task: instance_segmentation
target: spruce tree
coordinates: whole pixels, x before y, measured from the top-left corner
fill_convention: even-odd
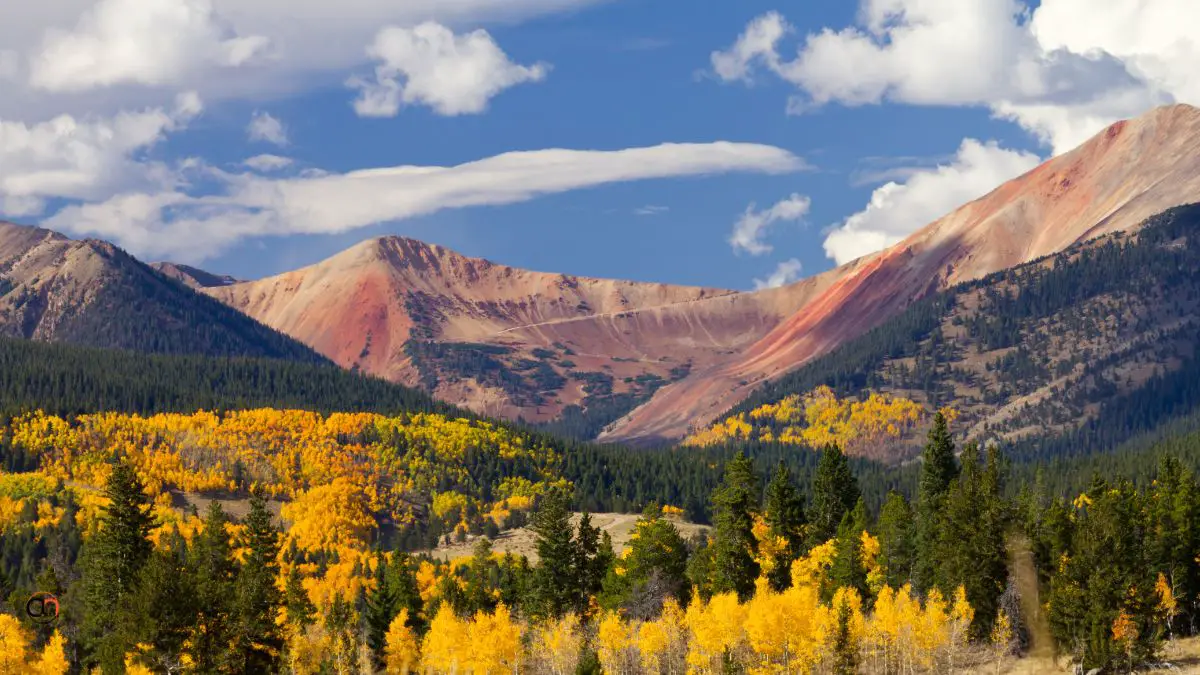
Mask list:
[[[805,528],[807,523],[804,508],[804,498],[793,482],[791,473],[785,462],[781,460],[775,473],[767,487],[764,509],[764,519],[769,526],[772,535],[783,539],[785,546],[780,556],[776,559],[768,577],[773,588],[777,591],[782,591],[791,586],[791,564],[804,553]]]
[[[123,627],[130,622],[120,621],[114,626],[114,616],[123,617],[131,611],[128,600],[135,591],[143,569],[153,552],[149,534],[153,524],[149,500],[144,491],[143,484],[133,468],[124,462],[114,464],[105,488],[105,495],[109,502],[101,511],[99,531],[85,544],[83,551],[83,575],[85,614],[83,626],[86,634],[91,637],[96,661],[106,673],[123,672],[125,655],[134,637]]]
[[[229,521],[219,503],[214,500],[209,507],[203,527],[197,538],[190,556],[190,571],[195,576],[198,610],[194,618],[197,628],[191,643],[191,653],[197,672],[215,672],[227,670],[230,658],[229,647],[234,621],[232,604],[235,567],[230,539],[226,526]]]
[[[880,546],[878,564],[883,571],[885,584],[894,589],[898,589],[911,579],[913,560],[913,517],[912,510],[904,496],[894,491],[890,491],[881,510],[877,527]]]
[[[579,580],[579,594],[576,611],[581,614],[586,611],[591,598],[597,596],[600,592],[606,575],[614,559],[611,543],[611,539],[606,539],[601,529],[592,525],[590,513],[584,512],[581,516],[576,535],[576,568]]]
[[[472,613],[481,611],[490,613],[496,607],[496,600],[493,593],[495,586],[493,578],[493,570],[495,566],[492,559],[492,548],[490,540],[486,537],[480,537],[474,545],[473,554],[468,570],[466,594],[468,604]]]
[[[275,583],[278,574],[279,532],[272,523],[262,495],[255,493],[250,500],[250,511],[245,520],[245,543],[249,551],[236,576],[234,602],[236,625],[232,642],[232,662],[235,669],[244,672],[272,673],[278,671],[284,640],[275,620],[283,599]]]
[[[760,569],[755,557],[757,542],[753,534],[754,512],[758,504],[758,480],[750,460],[740,452],[726,464],[723,483],[714,493],[715,524],[712,545],[711,594],[735,592],[744,600],[752,595]]]
[[[184,645],[192,635],[196,623],[197,605],[193,578],[188,572],[186,564],[186,544],[177,530],[172,534],[164,536],[161,550],[153,552],[141,572],[137,590],[128,597],[128,612],[122,612],[122,620],[136,637],[135,642],[149,647],[142,659],[157,671],[176,672],[182,669]]]
[[[952,484],[958,476],[958,468],[955,458],[955,447],[945,415],[939,411],[935,416],[922,457],[922,468],[918,494],[915,540],[915,562],[912,575],[915,588],[922,593],[936,583],[939,529],[946,496]]]
[[[316,613],[316,608],[311,601],[306,590],[303,588],[301,576],[297,566],[293,565],[290,570],[286,581],[285,604],[288,623],[302,630],[314,622]]]
[[[387,632],[398,611],[394,588],[391,582],[386,557],[379,555],[374,576],[374,584],[365,601],[365,617],[367,640],[375,670],[381,670],[384,664]]]
[[[570,519],[567,494],[560,490],[551,490],[543,496],[534,515],[530,529],[535,533],[535,545],[539,560],[533,574],[531,593],[534,615],[546,617],[558,617],[575,608],[578,596],[578,578],[575,566],[577,556]]]
[[[860,498],[854,510],[845,514],[840,524],[835,542],[835,555],[829,574],[830,584],[822,591],[825,601],[831,600],[836,590],[840,588],[851,589],[866,598],[868,591],[866,573],[863,565],[862,542],[862,534],[866,527],[867,517],[865,504]]]
[[[806,546],[812,548],[826,542],[835,536],[844,515],[853,509],[861,496],[857,481],[849,465],[848,460],[836,444],[830,444],[824,448],[813,480],[812,493],[812,507],[809,513],[809,522]]]
[[[858,672],[859,652],[851,623],[853,611],[848,600],[837,603],[836,614],[837,623],[834,635],[833,672],[836,675],[854,675]]]

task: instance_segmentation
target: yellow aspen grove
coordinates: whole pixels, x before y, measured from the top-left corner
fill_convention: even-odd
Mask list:
[[[573,675],[578,666],[584,641],[579,617],[573,613],[569,613],[557,621],[550,621],[535,628],[531,642],[529,670],[536,675]]]
[[[821,646],[819,624],[822,619],[818,590],[814,585],[796,584],[782,593],[774,592],[765,578],[760,578],[757,583],[755,596],[747,603],[747,613],[744,628],[749,644],[755,655],[749,671],[756,673],[800,673],[809,672],[819,663]]]
[[[664,601],[663,611],[657,620],[642,622],[637,636],[642,666],[646,672],[670,675],[681,675],[687,670],[688,635],[685,625],[685,614],[675,599],[669,598]]]
[[[38,658],[30,664],[30,668],[26,671],[32,675],[65,675],[69,669],[69,663],[66,656],[65,640],[60,632],[55,631],[51,638],[46,644]]]
[[[391,623],[386,635],[385,658],[385,666],[387,675],[406,675],[417,668],[419,660],[419,649],[416,635],[408,625],[409,615],[407,609],[402,609]]]
[[[637,637],[638,629],[636,625],[623,621],[617,613],[609,611],[605,613],[597,628],[597,654],[606,675],[637,675],[640,671],[641,664],[638,652]]]
[[[1005,660],[1012,649],[1012,644],[1014,633],[1008,614],[1001,609],[998,613],[990,636],[990,640],[995,664],[996,674],[1000,673]]]
[[[713,596],[707,604],[698,597],[693,599],[685,615],[685,622],[692,636],[687,658],[689,672],[704,673],[722,673],[725,657],[737,658],[746,646],[744,626],[748,608],[739,604],[737,595],[731,592]]]
[[[454,674],[464,671],[468,666],[470,658],[470,649],[467,623],[459,619],[447,603],[443,603],[441,607],[431,623],[422,645],[422,667],[426,672]]]
[[[478,612],[467,628],[467,638],[469,642],[470,656],[467,665],[468,671],[480,675],[496,675],[502,673],[516,673],[520,669],[522,652],[521,635],[521,626],[513,621],[509,610],[504,604],[500,604],[493,613]]]
[[[28,672],[26,663],[29,640],[23,628],[15,617],[7,614],[0,614],[0,675],[16,675]]]

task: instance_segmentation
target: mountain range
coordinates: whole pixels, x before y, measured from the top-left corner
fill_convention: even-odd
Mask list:
[[[877,253],[785,287],[749,292],[588,278],[517,269],[406,238],[388,237],[366,241],[315,265],[264,279],[243,281],[168,262],[148,267],[106,242],[72,240],[45,230],[0,223],[0,335],[147,351],[322,360],[432,392],[438,398],[487,415],[538,423],[579,438],[645,443],[677,439],[723,415],[762,386],[883,325],[922,300],[952,287],[1053,255],[1115,232],[1133,233],[1154,215],[1200,199],[1200,109],[1177,104],[1113,125],[1073,151],[1057,157]]]

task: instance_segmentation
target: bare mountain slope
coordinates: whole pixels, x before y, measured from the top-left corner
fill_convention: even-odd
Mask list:
[[[306,343],[346,367],[358,368],[401,382],[424,385],[440,397],[489,414],[543,421],[591,410],[589,425],[596,425],[601,408],[609,419],[619,416],[663,384],[682,377],[693,368],[709,366],[738,352],[771,330],[829,282],[829,275],[790,288],[751,295],[722,290],[585,278],[522,270],[462,256],[445,248],[393,237],[368,241],[313,266],[263,280],[205,289],[206,293]]]
[[[306,361],[325,361],[320,356],[301,344],[179,284],[174,283],[111,244],[93,240],[77,241],[47,230],[0,222],[0,335],[30,339],[151,352],[287,358]]]
[[[1154,110],[1139,118],[1113,125],[1077,149],[1056,158],[924,228],[893,247],[862,260],[785,321],[737,355],[662,389],[648,402],[615,424],[602,438],[614,440],[680,437],[694,425],[707,424],[765,379],[782,374],[883,322],[931,291],[1034,260],[1104,233],[1133,229],[1148,218],[1173,206],[1195,201],[1200,194],[1200,109],[1178,104]]]

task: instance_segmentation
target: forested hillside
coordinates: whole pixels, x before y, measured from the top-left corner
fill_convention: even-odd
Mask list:
[[[314,363],[327,361],[310,348],[145,265],[116,246],[103,241],[74,241],[50,231],[0,223],[0,336],[156,353],[283,358]]]
[[[0,663],[11,672],[61,673],[98,665],[104,672],[477,673],[951,672],[965,668],[995,671],[1030,650],[1051,648],[1086,668],[1126,670],[1154,660],[1167,642],[1192,633],[1200,610],[1200,536],[1192,525],[1200,515],[1200,483],[1172,455],[1159,458],[1153,483],[1140,490],[1118,477],[1094,479],[1083,492],[1059,499],[1025,483],[1017,499],[1006,498],[1007,464],[999,449],[957,448],[941,414],[927,437],[916,495],[889,494],[879,510],[866,507],[858,475],[836,445],[824,448],[810,479],[799,479],[782,464],[763,475],[740,454],[725,462],[710,504],[715,514],[712,537],[684,541],[675,525],[678,508],[647,504],[627,549],[617,552],[586,516],[572,526],[568,482],[526,482],[504,467],[551,474],[555,459],[485,426],[433,418],[386,419],[365,415],[316,416],[257,411],[228,416],[87,417],[71,422],[36,415],[14,422],[9,443],[33,450],[39,471],[0,475],[0,584],[16,609],[36,591],[54,593],[61,603],[56,621],[36,622],[20,612],[0,613]],[[444,563],[381,545],[381,514],[414,514],[406,500],[428,478],[451,490],[431,502],[433,513],[474,542],[474,555]],[[234,519],[215,503],[204,515],[175,509],[163,489],[181,481],[196,490],[234,490],[228,479],[253,491],[247,515]],[[528,511],[539,561],[492,553],[489,537],[470,533],[479,514],[494,526]],[[478,434],[494,439],[494,454],[480,462],[454,454]],[[1029,550],[1036,572],[1025,586],[1013,577],[1016,550]],[[277,521],[261,495],[291,496]],[[363,452],[390,459],[381,470],[352,456]],[[504,499],[489,505],[467,496],[475,488]]]
[[[827,385],[838,395],[867,399],[870,393],[918,402],[926,414],[943,406],[959,413],[958,425],[969,438],[1015,445],[1012,458],[1020,461],[1104,451],[1195,411],[1200,404],[1200,359],[1196,359],[1197,323],[1200,319],[1200,205],[1172,209],[1149,220],[1135,235],[1114,234],[1073,247],[1063,253],[941,292],[912,305],[904,314],[787,376],[766,385],[732,411],[722,422],[693,436],[722,442],[738,440],[736,419],[761,419],[751,434],[760,440],[794,439],[803,445],[803,433],[784,433],[791,422],[761,412],[809,396]],[[911,458],[916,446],[878,443],[847,450],[891,461]],[[877,424],[890,422],[883,409],[874,416]],[[826,422],[809,420],[807,427],[820,431]]]

